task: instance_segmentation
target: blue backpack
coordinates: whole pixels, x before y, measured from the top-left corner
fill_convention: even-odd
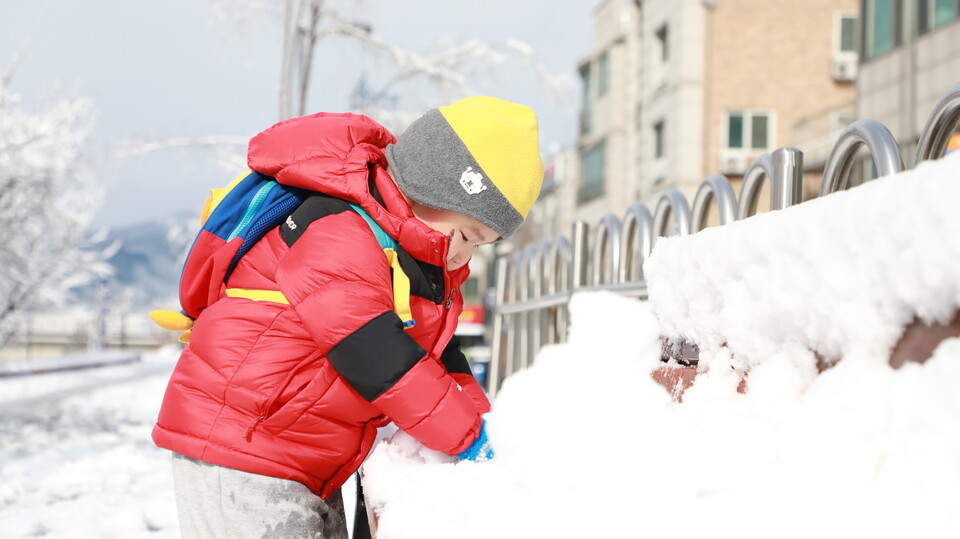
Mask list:
[[[201,211],[201,229],[191,246],[182,270],[179,285],[180,311],[157,310],[149,312],[151,319],[165,329],[182,331],[181,342],[187,342],[194,323],[204,309],[219,300],[231,275],[241,258],[268,232],[279,225],[314,192],[281,184],[271,177],[252,171],[240,175],[223,188],[212,190]],[[409,305],[409,280],[400,268],[397,254],[397,244],[359,205],[351,204],[352,209],[362,216],[372,230],[392,267],[395,308],[407,328],[413,326]],[[289,303],[280,291],[225,288],[228,297],[244,297],[251,300]]]

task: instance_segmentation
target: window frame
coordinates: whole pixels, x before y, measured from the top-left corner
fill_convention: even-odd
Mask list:
[[[654,151],[653,155],[655,160],[659,160],[666,157],[666,119],[662,118],[652,124],[654,143]]]
[[[597,93],[598,97],[603,96],[609,92],[610,88],[609,78],[610,76],[610,71],[609,50],[604,50],[597,58],[596,62],[597,80]]]
[[[581,66],[580,71],[582,91],[582,99],[580,115],[580,135],[589,133],[592,129],[593,109],[595,104],[593,95],[594,79],[592,62],[588,62]]]
[[[669,61],[670,51],[669,41],[670,37],[669,26],[669,22],[665,22],[653,33],[656,39],[657,47],[656,51],[660,54],[657,55],[660,64],[664,64]]]
[[[605,194],[606,172],[606,139],[602,139],[588,148],[582,155],[580,181],[577,190],[577,200],[578,204],[586,203],[601,197]],[[591,157],[599,154],[599,171],[598,176],[595,181],[587,182],[590,177],[587,172],[587,168],[591,163]]]
[[[903,38],[904,26],[903,21],[904,7],[903,0],[862,0],[861,5],[862,22],[860,35],[861,45],[861,58],[866,61],[888,54],[903,44]],[[889,1],[891,9],[890,17],[890,47],[877,52],[875,47],[876,27],[870,23],[876,16],[876,4],[882,1]]]
[[[860,17],[856,12],[838,11],[834,15],[833,53],[835,57],[854,56],[858,54],[859,35],[860,31]],[[852,19],[853,23],[852,49],[848,50],[843,50],[843,23],[845,19]]]
[[[914,30],[918,36],[931,32],[943,26],[947,25],[960,18],[960,0],[916,0],[914,14],[915,19]],[[937,21],[938,8],[941,2],[952,6],[952,16],[943,20]]]
[[[721,143],[721,153],[742,153],[746,154],[765,153],[776,147],[776,112],[772,109],[731,109],[723,112],[721,129],[723,133]],[[762,148],[753,148],[753,123],[754,117],[766,116],[766,146]],[[730,147],[730,118],[738,114],[743,117],[742,136],[742,147]]]

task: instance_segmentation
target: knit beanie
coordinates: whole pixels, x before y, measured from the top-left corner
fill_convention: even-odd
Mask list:
[[[390,167],[399,186],[413,200],[429,207],[456,212],[469,216],[488,226],[505,238],[511,236],[521,225],[539,194],[543,178],[543,166],[539,151],[537,117],[531,108],[492,97],[474,96],[427,112],[408,127],[395,143],[387,146],[386,154]]]

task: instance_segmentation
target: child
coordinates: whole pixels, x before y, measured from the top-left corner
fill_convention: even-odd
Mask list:
[[[491,407],[472,375],[454,334],[463,299],[458,289],[468,275],[467,264],[477,246],[508,237],[518,229],[538,195],[543,177],[535,113],[528,107],[489,97],[471,97],[426,113],[397,138],[370,118],[352,114],[320,113],[280,122],[250,140],[248,162],[251,169],[275,178],[279,183],[316,191],[277,228],[267,233],[240,261],[224,289],[210,291],[221,298],[201,313],[169,383],[152,437],[157,445],[173,451],[175,488],[183,537],[310,536],[347,537],[339,487],[357,470],[370,450],[378,428],[391,421],[429,448],[463,458],[489,458],[482,417]],[[396,283],[409,281],[409,321],[394,312],[403,299],[395,301]],[[368,217],[398,244],[392,260],[378,242]]]

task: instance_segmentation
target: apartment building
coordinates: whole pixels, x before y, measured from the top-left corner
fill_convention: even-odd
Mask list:
[[[710,173],[724,172],[736,186],[744,171],[759,155],[780,147],[795,146],[805,151],[809,173],[805,179],[805,199],[815,195],[829,145],[855,115],[856,40],[858,0],[605,0],[597,6],[594,17],[594,45],[578,64],[584,89],[578,150],[581,158],[581,176],[576,194],[578,218],[593,222],[606,211],[621,215],[631,202],[643,201],[652,209],[665,189],[677,188],[691,199],[700,182]]]
[[[861,0],[860,48],[861,52],[856,103],[858,116],[875,119],[887,126],[898,142],[905,162],[912,165],[917,141],[921,130],[935,104],[950,87],[960,81],[960,0]]]

